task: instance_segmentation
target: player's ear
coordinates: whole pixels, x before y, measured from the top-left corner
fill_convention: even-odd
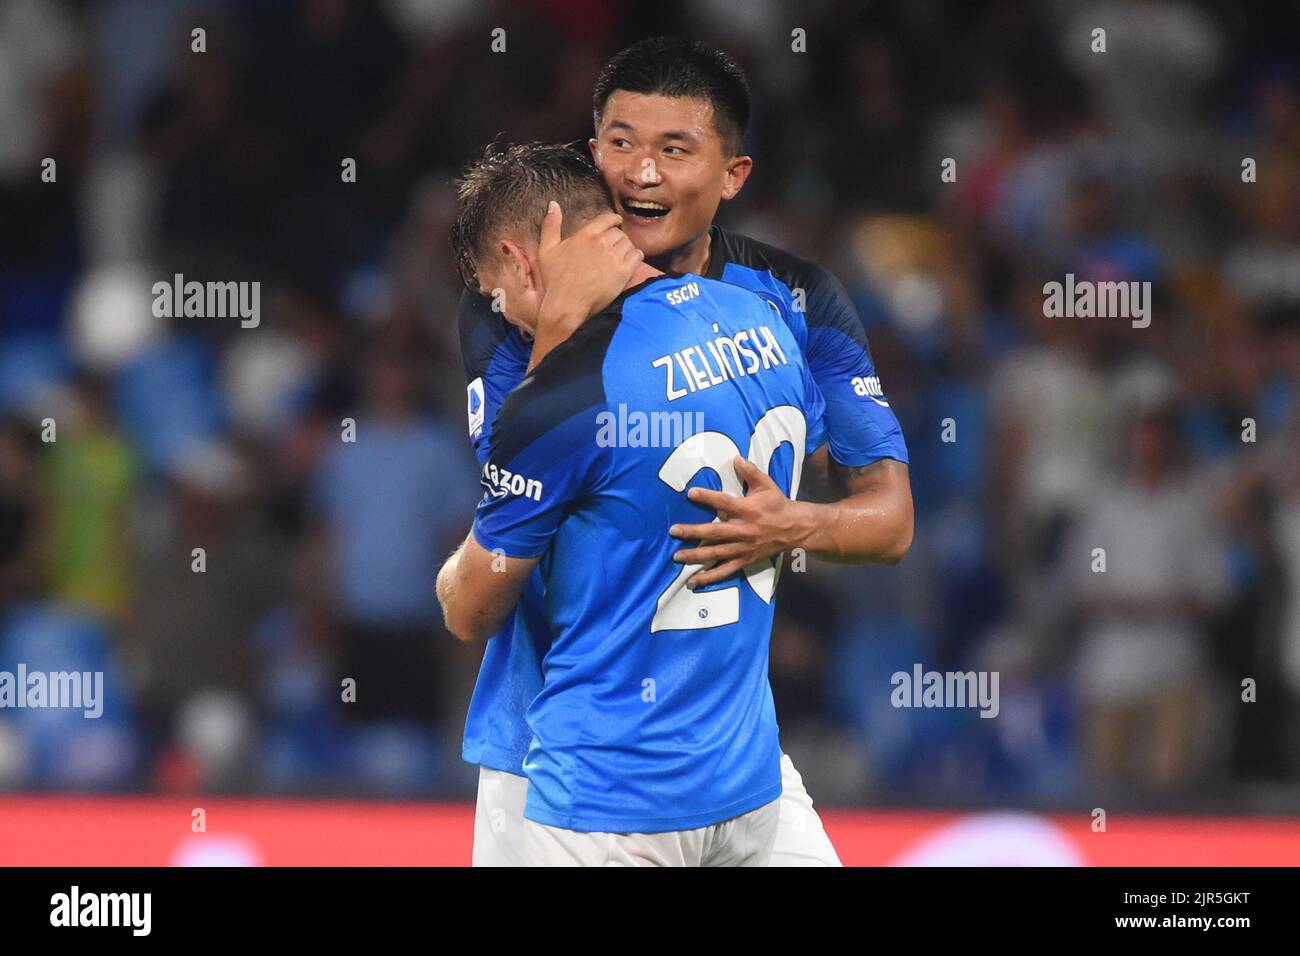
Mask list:
[[[535,276],[529,259],[521,245],[510,239],[500,239],[499,250],[508,266],[525,288],[532,288],[535,284]]]
[[[731,158],[727,163],[724,173],[724,184],[721,196],[722,200],[729,200],[733,198],[740,192],[752,171],[753,161],[751,157],[744,155],[739,155]]]
[[[599,169],[600,161],[599,141],[593,137],[588,140],[588,145],[593,161]]]

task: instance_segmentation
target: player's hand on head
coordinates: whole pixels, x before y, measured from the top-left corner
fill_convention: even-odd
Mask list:
[[[643,256],[621,228],[621,217],[612,211],[598,216],[585,224],[566,239],[562,239],[563,212],[558,203],[551,202],[543,222],[538,256],[546,291],[539,317],[539,324],[563,325],[566,333],[571,332],[607,305],[621,293]]]
[[[721,581],[754,562],[771,557],[799,544],[805,531],[802,507],[789,499],[767,473],[738,455],[733,462],[736,473],[748,490],[743,497],[699,487],[688,490],[688,500],[715,510],[719,520],[705,524],[678,524],[669,529],[670,535],[685,541],[699,541],[700,545],[675,552],[674,561],[687,564],[699,564],[707,566],[688,579],[688,587],[698,587]]]

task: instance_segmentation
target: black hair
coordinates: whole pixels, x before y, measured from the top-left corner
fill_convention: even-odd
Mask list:
[[[712,106],[715,125],[726,150],[733,156],[740,152],[750,116],[751,102],[749,86],[743,70],[731,55],[704,42],[661,36],[639,41],[618,52],[603,68],[596,81],[593,99],[593,119],[597,131],[610,96],[617,90],[670,97],[693,97],[705,100]]]

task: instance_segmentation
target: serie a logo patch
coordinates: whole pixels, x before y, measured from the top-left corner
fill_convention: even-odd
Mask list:
[[[485,405],[483,379],[479,377],[469,383],[467,387],[467,406],[468,428],[471,439],[477,438],[483,426],[485,419]]]

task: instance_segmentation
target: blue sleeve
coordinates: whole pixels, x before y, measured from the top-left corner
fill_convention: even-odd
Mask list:
[[[820,388],[812,375],[807,353],[808,332],[804,314],[795,306],[793,296],[785,285],[774,284],[774,295],[766,296],[760,294],[759,298],[774,309],[782,320],[800,355],[799,363],[805,392],[804,410],[807,427],[805,454],[811,454],[828,441],[825,421],[826,403]],[[739,286],[757,292],[749,284]]]
[[[506,398],[523,379],[531,356],[531,347],[501,313],[493,310],[491,298],[465,291],[460,299],[458,321],[461,354],[467,382],[467,409],[469,432],[480,464],[486,464],[494,421]]]
[[[825,424],[826,403],[820,388],[811,373],[810,366],[805,356],[801,361],[801,370],[805,392],[805,403],[804,408],[807,425],[807,430],[805,454],[811,454],[828,441]]]
[[[498,417],[488,458],[482,470],[483,497],[477,507],[473,530],[477,541],[488,550],[499,550],[509,557],[530,558],[544,554],[565,515],[576,501],[597,491],[605,480],[610,461],[608,452],[597,443],[597,415],[604,406],[590,406],[558,421],[553,409],[566,405],[562,396],[547,395],[530,380],[513,393]]]
[[[804,409],[807,426],[805,455],[811,454],[827,442],[826,421],[826,402],[820,387],[812,375],[811,364],[807,354],[808,331],[804,316],[797,308],[784,286],[780,286],[779,307],[777,311],[781,316],[800,353],[800,367],[805,393]]]
[[[811,374],[819,387],[825,404],[825,427],[832,457],[841,465],[857,467],[885,458],[908,462],[908,452],[899,423],[887,400],[870,356],[866,337],[861,321],[844,288],[832,274],[820,267],[810,267],[805,287],[807,337],[806,354]]]

